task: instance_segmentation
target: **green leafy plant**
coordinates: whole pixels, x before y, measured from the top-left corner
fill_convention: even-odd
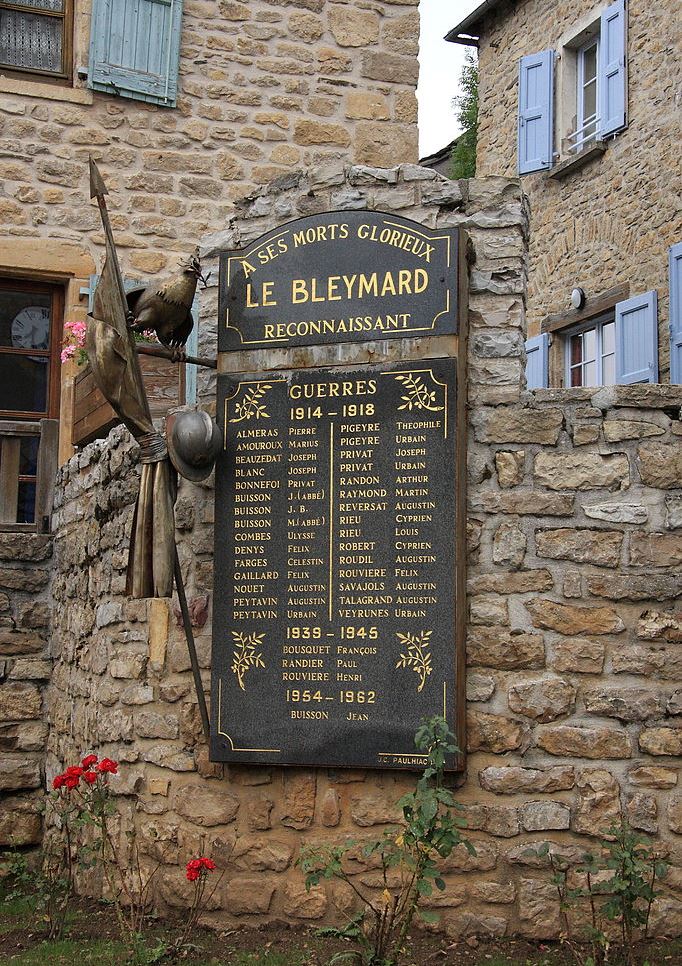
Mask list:
[[[450,177],[454,179],[474,177],[476,172],[476,161],[478,118],[478,64],[472,52],[467,50],[460,77],[461,94],[453,99],[456,119],[462,130],[452,149]]]
[[[323,935],[340,937],[355,944],[356,950],[337,954],[331,962],[354,961],[367,966],[396,966],[400,961],[410,926],[416,913],[426,922],[437,922],[437,915],[419,905],[421,900],[432,895],[434,887],[442,891],[447,887],[439,871],[439,861],[448,857],[456,846],[463,845],[471,854],[475,854],[474,846],[461,835],[465,822],[450,811],[459,807],[444,782],[446,757],[458,750],[445,720],[441,717],[434,717],[424,722],[415,735],[415,746],[427,756],[427,765],[414,790],[401,798],[396,805],[403,811],[399,828],[387,831],[377,840],[364,844],[362,851],[364,858],[375,861],[380,870],[383,891],[377,896],[376,891],[358,885],[346,870],[345,859],[359,844],[351,841],[342,846],[311,845],[304,848],[297,862],[306,876],[305,883],[308,890],[322,880],[339,879],[348,885],[360,901],[361,907],[344,928],[320,930]]]
[[[647,940],[652,906],[657,895],[656,884],[667,874],[667,864],[654,848],[649,838],[633,830],[623,816],[604,831],[600,854],[586,852],[581,863],[574,871],[583,878],[584,884],[571,886],[569,862],[551,851],[548,842],[526,852],[548,860],[559,899],[563,941],[568,945],[578,966],[611,966],[620,963],[633,966],[634,943],[637,938]],[[590,916],[586,947],[577,942],[572,935],[570,911],[576,904],[588,905]],[[609,929],[608,923],[614,923],[620,942],[612,942],[613,929]]]

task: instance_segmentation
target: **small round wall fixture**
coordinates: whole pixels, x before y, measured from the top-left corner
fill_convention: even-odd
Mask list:
[[[579,287],[575,287],[571,293],[570,300],[573,307],[578,310],[584,307],[586,300],[586,295],[584,290]]]

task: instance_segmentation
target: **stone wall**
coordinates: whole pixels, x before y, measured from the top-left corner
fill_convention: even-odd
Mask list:
[[[89,202],[87,159],[90,153],[100,162],[111,194],[112,223],[125,270],[136,276],[162,271],[172,253],[189,251],[206,231],[215,231],[229,220],[232,200],[300,165],[315,165],[332,156],[375,165],[417,160],[416,97],[419,20],[416,0],[375,0],[361,7],[343,0],[252,0],[248,2],[185,0],[183,13],[178,108],[172,109],[90,91],[77,79],[73,88],[0,78],[0,225],[5,235],[82,242],[101,252],[102,237],[98,209]],[[74,64],[87,66],[91,2],[76,2]]]
[[[45,686],[52,668],[48,653],[48,628],[50,621],[50,602],[46,592],[51,570],[52,540],[50,536],[27,533],[0,533],[0,847],[37,845],[42,839],[42,823],[39,808],[43,796],[40,790],[44,785],[44,759],[48,728],[43,698]]]
[[[243,241],[314,206],[392,209],[432,227],[463,225],[470,231],[476,262],[471,271],[469,363],[470,381],[469,505],[468,772],[459,793],[477,852],[473,857],[458,849],[446,866],[447,893],[438,902],[443,927],[452,936],[480,933],[548,937],[558,935],[558,912],[546,865],[524,855],[529,845],[547,841],[575,864],[580,846],[595,847],[595,834],[622,809],[634,825],[655,835],[673,863],[667,895],[655,907],[656,930],[682,932],[682,800],[678,780],[682,733],[682,617],[672,609],[682,587],[674,571],[680,560],[680,393],[668,387],[638,387],[527,394],[523,392],[524,286],[527,213],[518,183],[498,178],[456,183],[410,165],[391,170],[330,166],[259,191],[239,208],[229,238]],[[136,488],[135,447],[120,428],[61,467],[56,495],[53,651],[55,666],[47,702],[50,724],[48,778],[88,750],[121,760],[118,788],[122,828],[134,828],[146,863],[163,862],[155,894],[162,908],[182,906],[187,899],[182,863],[200,847],[228,869],[209,917],[214,923],[335,920],[348,904],[347,893],[330,884],[306,894],[294,860],[303,841],[374,837],[395,815],[394,801],[408,788],[410,776],[392,772],[213,765],[207,759],[176,602],[126,600],[123,595],[127,540]],[[211,634],[213,487],[182,482],[177,505],[177,539],[207,688]],[[333,347],[336,361],[382,361],[398,351],[437,355],[452,350],[452,340]],[[352,865],[361,882],[372,884],[372,870],[357,856]],[[259,357],[264,368],[283,364],[276,351]],[[206,319],[215,318],[214,289],[205,301]],[[204,322],[201,342],[214,344],[215,332]],[[212,382],[206,380],[204,401],[212,402]],[[322,360],[312,348],[307,363]],[[207,253],[222,242],[212,238]]]
[[[628,7],[628,128],[608,141],[607,151],[584,167],[556,181],[546,171],[522,176],[531,209],[528,309],[528,334],[535,335],[546,315],[569,310],[570,291],[578,284],[593,297],[621,283],[629,283],[632,296],[656,288],[659,302],[659,361],[661,382],[669,379],[668,247],[682,240],[682,218],[677,201],[682,170],[679,151],[679,96],[675,67],[680,35],[677,0],[662,0],[654,5],[643,0],[630,0]],[[478,174],[515,176],[517,163],[518,61],[521,56],[552,48],[559,54],[563,42],[607,5],[593,0],[524,0],[516,4],[502,3],[485,22],[479,53],[480,74]],[[574,127],[574,109],[556,112],[555,150]],[[555,104],[560,107],[562,67],[558,62],[555,75]]]

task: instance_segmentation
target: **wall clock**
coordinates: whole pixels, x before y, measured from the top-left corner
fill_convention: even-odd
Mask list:
[[[11,334],[12,346],[16,348],[33,349],[47,349],[49,345],[50,309],[42,306],[27,306],[19,311],[12,321],[11,328]]]

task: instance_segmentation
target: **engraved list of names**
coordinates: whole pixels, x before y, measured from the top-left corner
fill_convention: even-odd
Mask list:
[[[214,611],[212,760],[335,766],[421,768],[425,759],[414,750],[413,736],[422,718],[439,713],[455,724],[455,682],[456,362],[450,358],[397,364],[220,376],[217,408],[225,439],[216,476],[216,588]]]

